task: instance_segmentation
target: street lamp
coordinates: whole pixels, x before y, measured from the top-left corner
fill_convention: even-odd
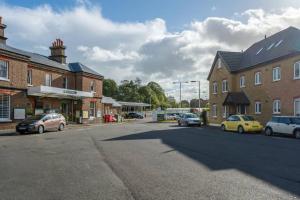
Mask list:
[[[182,104],[181,93],[182,87],[182,83],[188,83],[188,81],[183,81],[185,82],[181,81],[176,81],[178,82],[173,82],[173,84],[179,84],[180,88],[180,108],[182,108]]]
[[[199,91],[199,103],[198,101],[199,105],[199,111],[200,113],[201,105],[201,95],[200,97],[201,93],[200,85],[201,85],[200,81],[190,81],[192,83],[197,83],[198,82],[198,87],[199,85],[198,91],[199,89],[198,93]]]

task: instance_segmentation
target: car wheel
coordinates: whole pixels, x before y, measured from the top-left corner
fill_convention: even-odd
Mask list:
[[[224,131],[226,131],[226,128],[224,124],[221,125],[221,130]]]
[[[239,126],[238,129],[238,133],[243,134],[244,132],[244,128],[241,126]]]
[[[59,126],[58,130],[61,131],[65,130],[64,129],[64,124],[62,122]]]
[[[294,136],[295,134],[295,138],[300,139],[300,130],[295,130]]]
[[[43,126],[39,126],[38,129],[38,133],[40,134],[44,133],[44,127]]]
[[[273,132],[271,128],[269,127],[268,126],[265,130],[265,135],[268,136],[272,136],[273,134]]]

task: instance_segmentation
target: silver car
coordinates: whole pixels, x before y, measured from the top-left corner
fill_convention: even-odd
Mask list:
[[[297,138],[300,139],[300,117],[288,116],[274,116],[267,124],[265,130],[265,134],[268,136],[270,136],[274,134],[275,133],[283,134],[292,135]]]
[[[180,126],[184,125],[185,126],[189,126],[194,125],[201,126],[201,122],[200,117],[192,113],[186,113],[182,115],[178,120],[178,125]]]

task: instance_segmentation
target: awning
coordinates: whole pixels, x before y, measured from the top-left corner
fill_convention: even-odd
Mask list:
[[[151,105],[146,103],[134,102],[123,102],[119,101],[118,103],[122,105],[122,106],[135,107],[151,107]]]
[[[34,96],[47,97],[61,98],[70,99],[76,99],[91,98],[95,95],[94,94],[93,92],[89,92],[74,90],[60,88],[45,86],[38,86],[36,87],[29,87],[28,90],[28,95]]]
[[[100,101],[104,104],[111,104],[113,108],[114,107],[121,107],[121,105],[114,99],[110,97],[103,96],[102,101]]]
[[[244,92],[229,92],[223,104],[224,105],[250,105],[250,102],[248,98]]]

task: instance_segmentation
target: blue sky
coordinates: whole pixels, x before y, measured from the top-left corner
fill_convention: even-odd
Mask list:
[[[166,21],[168,29],[172,31],[176,31],[184,29],[184,27],[192,21],[197,20],[202,20],[211,16],[218,17],[235,18],[235,13],[239,13],[249,9],[264,9],[266,12],[285,7],[300,7],[300,0],[253,0],[249,1],[239,0],[89,0],[91,5],[96,5],[101,7],[103,16],[117,22],[142,22],[147,20],[151,20],[155,18],[161,18]],[[0,0],[0,2],[4,2],[7,4],[28,7],[32,8],[44,4],[49,4],[56,10],[60,10],[73,7],[81,1],[88,2],[85,0],[29,0]]]
[[[7,43],[13,47],[49,56],[49,47],[55,38],[61,38],[67,47],[67,62],[80,62],[94,69],[107,78],[111,78],[117,81],[141,78],[144,82],[155,81],[161,84],[169,95],[178,96],[178,86],[171,83],[178,81],[201,80],[202,91],[208,91],[207,77],[217,50],[238,51],[244,50],[254,43],[262,39],[266,35],[271,35],[290,26],[294,26],[300,29],[300,0],[254,0],[250,1],[232,0],[124,0],[54,0],[50,1],[40,0],[0,0],[0,13],[6,26],[5,35],[8,39]],[[197,85],[184,85],[183,99],[197,98]]]

